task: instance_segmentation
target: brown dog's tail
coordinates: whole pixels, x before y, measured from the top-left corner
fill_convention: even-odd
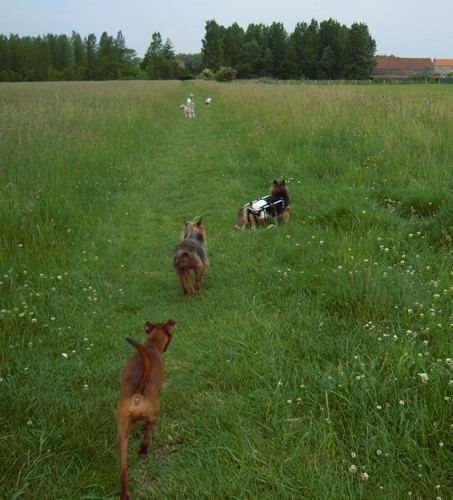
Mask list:
[[[131,338],[126,338],[127,342],[128,342],[136,348],[140,355],[142,360],[143,366],[143,371],[139,382],[134,392],[136,394],[138,393],[143,394],[145,388],[149,382],[150,377],[151,373],[151,363],[148,354],[143,345]]]

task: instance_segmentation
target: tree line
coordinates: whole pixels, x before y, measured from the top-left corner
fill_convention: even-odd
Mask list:
[[[102,80],[124,78],[134,78],[137,73],[138,64],[135,51],[127,48],[125,38],[120,30],[115,37],[109,36],[107,32],[103,33],[98,41],[96,35],[91,34],[83,38],[74,31],[71,36],[48,34],[44,36],[33,37],[29,36],[22,37],[12,34],[8,37],[0,34],[0,81],[32,81],[67,80]]]
[[[121,30],[114,37],[105,32],[97,39],[96,35],[90,34],[83,38],[75,31],[71,36],[49,34],[37,37],[0,34],[0,81],[98,80],[131,79],[162,79],[189,78],[201,74],[208,77],[223,75],[224,79],[270,77],[280,79],[367,79],[375,63],[376,43],[370,34],[366,24],[355,23],[349,28],[332,19],[319,23],[313,19],[310,24],[299,22],[292,33],[287,33],[282,23],[273,22],[270,26],[250,23],[246,30],[235,23],[228,27],[223,27],[213,20],[207,21],[200,54],[176,54],[169,39],[164,41],[159,32],[153,33],[151,42],[143,58],[139,58],[134,49],[128,48]]]
[[[376,41],[371,37],[367,24],[355,23],[348,27],[332,19],[320,22],[312,20],[310,24],[303,22],[297,23],[293,32],[289,34],[281,23],[275,22],[268,26],[261,24],[249,24],[246,30],[235,23],[228,27],[221,26],[214,20],[206,21],[205,36],[202,42],[203,66],[217,72],[226,67],[234,69],[238,78],[250,78],[271,77],[281,79],[367,79],[375,64]]]

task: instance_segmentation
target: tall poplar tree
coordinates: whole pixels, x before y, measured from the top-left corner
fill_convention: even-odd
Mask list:
[[[243,47],[245,35],[244,29],[240,27],[237,23],[234,23],[225,30],[222,40],[222,48],[223,58],[222,60],[223,66],[238,68],[241,62],[243,53]]]
[[[288,35],[282,23],[273,22],[268,31],[268,46],[272,56],[273,65],[271,75],[279,79],[282,75],[282,69],[287,50],[288,42]]]
[[[86,55],[82,39],[79,33],[73,31],[71,37],[71,42],[73,57],[72,56],[73,64],[73,78],[76,80],[82,80],[86,78]]]
[[[141,63],[141,68],[146,71],[150,79],[169,79],[175,77],[175,54],[170,40],[168,38],[164,44],[160,32],[155,32],[152,36],[152,41]]]
[[[362,23],[353,23],[348,33],[346,55],[346,78],[353,79],[368,79],[376,63],[375,57],[376,47],[376,43],[369,33],[368,26]]]
[[[108,32],[103,32],[101,36],[97,50],[97,77],[101,80],[111,80],[116,78],[118,70],[118,66],[117,56],[114,44],[113,38],[106,33]]]
[[[321,78],[336,79],[345,77],[345,58],[347,39],[348,28],[331,18],[329,20],[321,21],[318,34],[319,40],[319,75]]]
[[[294,52],[295,62],[297,69],[297,77],[301,78],[314,79],[318,78],[319,50],[319,38],[318,34],[319,30],[319,25],[317,21],[313,19],[308,26],[306,22],[296,24],[294,31],[290,36],[290,44]]]
[[[216,71],[224,65],[223,42],[223,33],[225,29],[217,24],[217,22],[213,20],[206,21],[205,32],[205,36],[202,42],[202,56],[204,67]]]
[[[85,39],[86,66],[87,70],[86,73],[86,79],[91,80],[95,80],[97,77],[97,59],[96,55],[97,51],[97,40],[95,34],[89,34]]]

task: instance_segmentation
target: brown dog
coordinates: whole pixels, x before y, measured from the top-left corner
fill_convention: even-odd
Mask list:
[[[289,222],[290,210],[290,200],[288,187],[285,180],[280,181],[274,180],[270,190],[270,195],[252,201],[241,207],[238,213],[236,228],[243,230],[249,225],[251,229],[255,229],[257,224],[264,224],[268,218],[271,218],[274,224],[277,225],[277,217],[281,215],[285,222]]]
[[[201,219],[197,221],[186,221],[182,233],[182,239],[179,244],[174,247],[173,267],[185,294],[190,293],[195,296],[198,292],[201,280],[204,273],[209,264],[209,262],[206,251],[206,231]],[[193,282],[190,271],[194,271],[195,279]]]
[[[121,491],[120,496],[121,500],[130,499],[130,494],[128,490],[127,458],[128,442],[133,424],[139,420],[143,420],[145,424],[145,432],[140,446],[137,450],[139,457],[146,457],[151,431],[159,415],[160,409],[159,393],[164,377],[164,364],[163,353],[168,347],[173,335],[172,328],[177,323],[171,319],[164,323],[153,324],[147,321],[143,327],[148,336],[143,345],[132,339],[127,339],[137,350],[124,367],[120,379],[120,394],[116,409],[117,441],[121,464],[120,477]]]

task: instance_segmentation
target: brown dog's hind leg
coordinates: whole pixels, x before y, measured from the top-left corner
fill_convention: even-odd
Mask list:
[[[145,424],[145,432],[139,448],[137,450],[138,457],[145,458],[148,456],[148,447],[150,439],[150,435],[153,428],[155,424],[155,421],[150,421]]]
[[[131,431],[131,425],[118,425],[118,436],[117,441],[120,458],[121,465],[120,474],[120,484],[121,488],[120,497],[121,500],[126,500],[130,499],[130,494],[128,490],[128,484],[127,461],[128,442]]]
[[[247,212],[246,207],[241,207],[238,213],[237,218],[237,222],[236,227],[241,230],[244,230],[247,224]]]
[[[290,210],[289,208],[285,208],[283,212],[283,218],[285,222],[288,222],[290,217]]]

